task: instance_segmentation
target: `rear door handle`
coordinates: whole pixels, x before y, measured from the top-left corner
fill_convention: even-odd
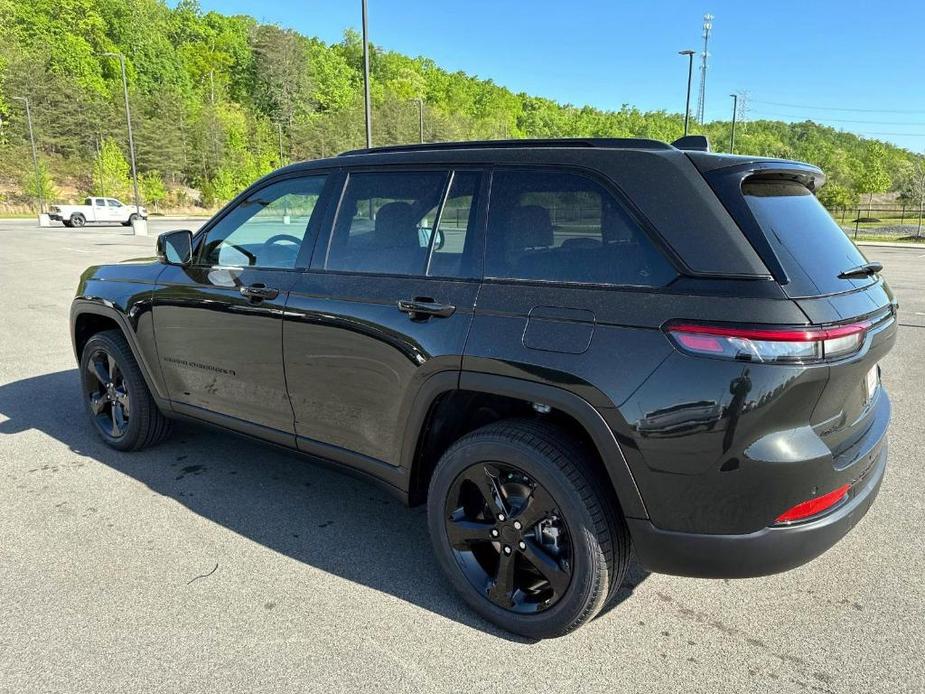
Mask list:
[[[274,288],[269,288],[262,284],[258,283],[250,286],[242,287],[239,290],[242,296],[243,296],[256,301],[268,299],[275,299],[279,294],[279,290]]]
[[[454,305],[439,303],[430,298],[419,297],[409,300],[399,300],[397,303],[399,310],[408,314],[413,319],[425,319],[431,317],[449,317],[455,312],[456,308]]]

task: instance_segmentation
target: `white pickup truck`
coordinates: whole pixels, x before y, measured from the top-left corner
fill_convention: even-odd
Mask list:
[[[115,198],[87,197],[82,205],[52,205],[49,209],[49,215],[50,219],[63,222],[66,227],[81,227],[88,223],[109,224],[118,223],[129,227],[136,218],[148,219],[148,210],[141,205],[136,213],[135,205],[126,205]]]

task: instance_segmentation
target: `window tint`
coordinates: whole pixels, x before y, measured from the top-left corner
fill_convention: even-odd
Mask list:
[[[350,174],[334,228],[326,262],[327,269],[410,275],[424,274],[437,210],[447,182],[448,172],[391,172]]]
[[[742,189],[746,201],[791,280],[786,289],[791,296],[824,294],[850,290],[876,281],[874,277],[849,280],[837,278],[840,272],[867,263],[865,258],[809,190],[799,182],[768,178],[750,178],[743,183]]]
[[[222,218],[209,232],[201,257],[204,264],[235,267],[254,266],[269,268],[293,268],[324,184],[325,176],[320,175],[282,180],[255,191]]]
[[[447,197],[440,214],[436,236],[432,245],[432,252],[427,273],[432,276],[449,277],[470,277],[475,276],[476,251],[473,234],[469,234],[470,229],[474,229],[477,209],[476,201],[481,183],[481,174],[473,171],[454,172]]]
[[[593,180],[579,174],[551,171],[496,171],[492,180],[485,276],[504,278],[628,285],[663,286],[676,277],[674,270],[609,192]]]

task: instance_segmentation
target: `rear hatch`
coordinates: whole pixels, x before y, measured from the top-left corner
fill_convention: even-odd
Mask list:
[[[863,340],[855,353],[827,362],[828,380],[813,411],[812,425],[836,457],[836,466],[849,465],[871,451],[864,450],[864,441],[879,441],[888,422],[889,406],[879,387],[879,362],[894,344],[896,331],[896,303],[885,281],[879,276],[878,265],[867,258],[835,222],[812,192],[825,180],[816,167],[780,161],[756,161],[709,169],[717,164],[702,156],[692,158],[780,284],[783,292],[799,306],[812,326],[864,325]],[[703,167],[698,161],[711,163]]]

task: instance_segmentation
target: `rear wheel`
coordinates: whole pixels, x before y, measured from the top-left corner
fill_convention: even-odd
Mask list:
[[[81,374],[82,392],[89,416],[97,432],[108,445],[120,450],[138,450],[156,444],[168,434],[170,421],[160,412],[150,393],[125,337],[117,330],[108,330],[92,336],[84,347],[81,360]]]
[[[70,226],[77,227],[83,227],[86,222],[84,215],[80,213],[75,213],[71,215],[70,222]]]
[[[609,594],[621,582],[627,566],[630,548],[627,528],[609,495],[596,491],[603,489],[587,456],[565,432],[528,420],[512,420],[491,424],[460,439],[445,453],[434,472],[429,491],[428,512],[431,537],[440,565],[465,600],[482,616],[506,630],[532,638],[561,636],[589,621],[604,605]]]

